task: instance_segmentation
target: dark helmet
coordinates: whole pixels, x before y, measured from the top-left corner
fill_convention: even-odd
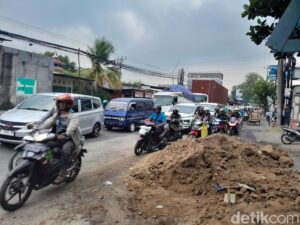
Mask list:
[[[179,111],[177,108],[174,108],[172,112],[174,113],[172,114],[178,115]]]
[[[163,108],[159,105],[154,105],[153,107],[153,111],[158,110],[159,110],[160,113],[162,109]]]
[[[61,94],[63,95],[59,95],[56,99],[56,106],[59,111],[60,111],[59,103],[65,103],[65,110],[67,111],[71,110],[72,106],[73,108],[74,102],[74,101],[72,97],[68,94]]]
[[[197,111],[198,114],[203,113],[204,109],[202,106],[200,106]]]

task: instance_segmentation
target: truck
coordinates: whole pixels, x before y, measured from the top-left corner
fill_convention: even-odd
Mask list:
[[[208,95],[203,93],[193,93],[183,86],[178,84],[174,85],[172,85],[167,89],[164,91],[158,92],[153,95],[153,99],[154,103],[162,106],[162,111],[165,112],[169,111],[175,104],[180,103],[203,103],[208,102]]]
[[[192,92],[195,93],[204,93],[208,95],[209,102],[222,104],[225,105],[227,104],[228,98],[228,89],[227,89],[223,86],[214,80],[193,80],[192,83]]]

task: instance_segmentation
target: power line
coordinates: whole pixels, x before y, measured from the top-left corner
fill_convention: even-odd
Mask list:
[[[78,43],[86,46],[90,46],[90,44],[73,38],[67,37],[63,35],[47,30],[31,25],[21,22],[11,18],[5,17],[7,16],[0,15],[0,20],[1,20],[7,23],[13,24],[17,26],[31,30],[37,32],[41,34],[47,34],[52,36],[61,40],[64,40],[70,43],[77,44],[79,44]],[[141,61],[143,60],[136,59],[132,57],[126,56],[126,58],[131,59],[131,60],[147,66],[150,67],[161,70],[165,71],[169,71],[168,70],[159,66],[154,65]],[[112,53],[119,56],[121,56],[123,55],[119,53]]]
[[[124,68],[122,69],[128,70],[134,72],[138,72],[146,75],[150,75],[159,77],[172,78],[171,74],[162,73],[133,66],[116,62],[115,60],[108,60],[104,58],[99,57],[88,52],[80,49],[77,49],[70,47],[40,40],[13,33],[8,32],[6,31],[0,30],[0,34],[7,36],[14,39],[25,41],[47,47],[57,49],[71,53],[76,54],[84,55],[101,63],[108,65],[118,66]]]

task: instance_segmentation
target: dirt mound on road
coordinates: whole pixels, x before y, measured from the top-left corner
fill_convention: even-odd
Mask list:
[[[231,217],[238,212],[248,215],[252,212],[263,211],[264,213],[283,214],[299,212],[300,206],[299,176],[289,168],[293,163],[285,152],[278,149],[273,149],[271,145],[262,147],[252,144],[245,144],[240,139],[221,135],[213,135],[203,139],[185,139],[168,146],[165,150],[147,155],[133,168],[129,177],[129,190],[134,191],[134,195],[129,202],[129,209],[144,217],[147,224],[231,224]],[[230,206],[224,203],[224,195],[228,186],[229,175],[231,192],[236,195],[236,203]]]

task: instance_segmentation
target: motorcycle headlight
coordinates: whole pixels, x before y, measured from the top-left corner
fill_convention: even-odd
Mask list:
[[[35,154],[35,152],[30,151],[26,151],[23,153],[23,157],[28,158],[30,158],[34,156]]]

